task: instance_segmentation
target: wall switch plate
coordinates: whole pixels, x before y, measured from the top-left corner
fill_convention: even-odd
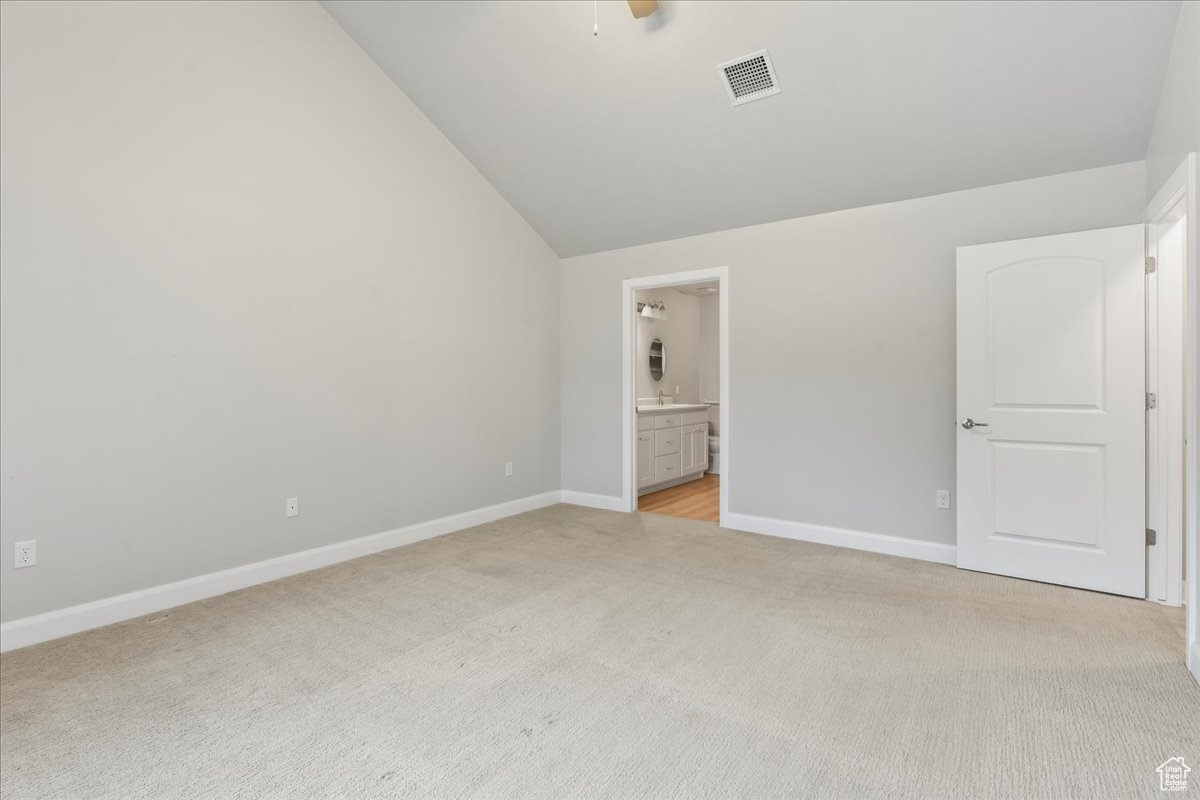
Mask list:
[[[936,493],[936,508],[950,510],[951,508],[951,494],[950,490],[938,490]]]
[[[513,474],[513,462],[506,462],[505,467],[505,476],[510,478]]]
[[[36,566],[36,540],[27,540],[14,543],[13,569],[19,569]]]
[[[293,517],[298,516],[298,498],[289,498],[286,500],[285,511],[287,517]]]

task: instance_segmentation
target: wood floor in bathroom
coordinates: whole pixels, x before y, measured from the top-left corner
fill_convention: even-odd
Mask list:
[[[719,476],[707,473],[701,479],[640,496],[637,504],[639,511],[713,522],[719,522]]]

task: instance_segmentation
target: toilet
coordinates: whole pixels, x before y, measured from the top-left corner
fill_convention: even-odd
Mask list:
[[[708,406],[708,421],[709,425],[708,448],[708,473],[720,475],[720,445],[719,404],[707,400]]]

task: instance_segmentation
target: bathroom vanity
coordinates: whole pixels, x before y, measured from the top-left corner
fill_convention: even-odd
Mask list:
[[[708,461],[708,426],[706,405],[671,404],[667,405],[638,405],[637,410],[637,463],[639,495],[703,477]]]

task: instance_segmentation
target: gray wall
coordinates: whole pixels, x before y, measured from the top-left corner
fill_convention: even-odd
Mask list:
[[[636,397],[641,398],[657,397],[659,390],[679,403],[699,403],[700,298],[670,289],[654,289],[635,293],[635,300],[646,302],[658,300],[666,304],[668,317],[664,320],[638,317],[636,321],[637,343],[637,357],[635,361]],[[650,344],[656,338],[662,339],[666,350],[666,369],[662,381],[655,381],[650,373],[648,353]]]
[[[4,621],[555,489],[559,487],[559,259],[316,3],[6,3],[0,4],[3,160],[0,164],[0,307],[1,568]],[[38,567],[12,572],[12,541],[38,539]],[[285,520],[284,500],[299,495],[301,516]]]
[[[700,400],[719,400],[720,388],[719,295],[710,295],[700,298],[700,347],[699,364]],[[713,420],[720,415],[712,415]]]
[[[616,496],[621,492],[620,282],[626,278],[723,265],[729,266],[731,430],[721,432],[732,448],[731,512],[951,543],[955,537],[953,513],[934,509],[935,489],[955,486],[955,246],[1134,223],[1141,219],[1145,180],[1142,162],[1128,164],[731,230],[563,260],[562,339],[563,489]]]
[[[1146,199],[1150,200],[1188,153],[1200,150],[1200,2],[1190,0],[1181,4],[1178,23],[1146,157],[1147,166]]]

